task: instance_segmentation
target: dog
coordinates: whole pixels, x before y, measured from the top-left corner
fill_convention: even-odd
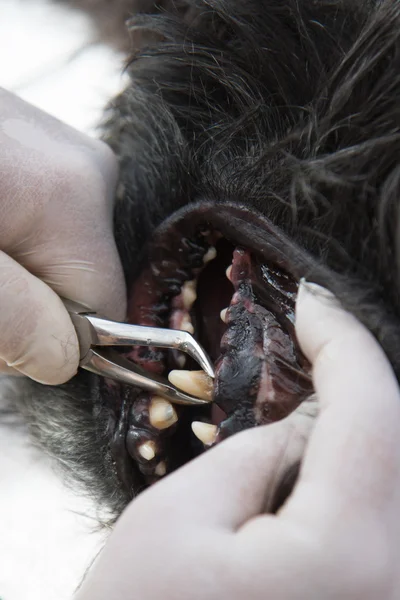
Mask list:
[[[103,137],[117,155],[121,171],[115,204],[115,235],[128,287],[128,321],[141,324],[188,329],[202,342],[217,365],[213,392],[216,409],[175,407],[130,386],[109,384],[97,376],[82,371],[67,384],[51,388],[28,381],[16,383],[13,402],[28,423],[33,439],[60,464],[67,479],[116,517],[136,494],[206,449],[238,431],[287,417],[312,395],[309,366],[297,346],[293,328],[293,313],[298,281],[303,277],[327,287],[374,334],[400,377],[399,265],[400,129],[400,6],[396,1],[316,0],[184,0],[158,4],[121,2],[124,17],[129,14],[128,30],[131,49],[126,68],[131,83],[105,110]],[[155,373],[196,368],[180,354],[139,347],[128,357]],[[193,422],[208,425],[211,437],[197,439],[190,428]],[[196,383],[186,372],[185,386]],[[202,394],[209,382],[201,383]]]

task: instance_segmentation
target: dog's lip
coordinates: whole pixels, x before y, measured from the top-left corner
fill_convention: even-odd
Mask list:
[[[188,204],[163,221],[157,230],[156,238],[153,243],[162,246],[165,238],[166,246],[171,242],[171,229],[175,229],[177,235],[181,237],[190,237],[199,223],[210,223],[214,229],[218,229],[226,238],[232,240],[235,245],[250,248],[266,261],[271,262],[291,273],[298,280],[316,266],[315,260],[305,252],[299,252],[299,247],[279,228],[266,216],[257,210],[235,202],[217,202],[202,200]],[[193,231],[189,230],[192,223]]]

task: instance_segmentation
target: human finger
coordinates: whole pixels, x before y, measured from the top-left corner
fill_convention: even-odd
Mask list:
[[[379,510],[388,509],[393,502],[397,510],[400,497],[400,396],[399,387],[390,363],[372,334],[354,317],[342,309],[338,302],[326,291],[311,283],[300,287],[296,309],[296,330],[301,347],[313,366],[313,380],[320,406],[320,414],[306,453],[300,483],[325,489],[325,493],[360,511],[363,506]],[[323,512],[323,504],[319,503]]]
[[[63,383],[71,378],[77,371],[79,359],[79,348],[75,330],[67,312],[58,296],[45,284],[27,271],[18,263],[4,253],[0,252],[0,332],[0,358],[9,368],[13,368],[39,382],[54,385]]]

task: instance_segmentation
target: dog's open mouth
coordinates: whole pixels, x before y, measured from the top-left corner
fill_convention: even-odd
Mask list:
[[[109,390],[120,407],[119,426],[114,442],[114,457],[122,479],[127,482],[130,468],[140,472],[144,483],[148,484],[186,462],[204,450],[232,434],[247,428],[276,421],[289,415],[312,391],[309,365],[299,349],[294,333],[294,310],[299,274],[296,270],[301,262],[294,254],[295,250],[268,220],[254,212],[236,205],[200,203],[191,205],[176,213],[159,227],[154,236],[129,296],[128,321],[137,324],[187,330],[201,343],[214,361],[216,374],[214,381],[198,369],[197,365],[181,353],[137,346],[128,356],[147,370],[169,376],[171,382],[189,394],[214,401],[203,407],[176,407],[164,399],[124,386],[112,385]]]

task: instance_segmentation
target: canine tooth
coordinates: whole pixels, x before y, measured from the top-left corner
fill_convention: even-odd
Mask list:
[[[165,475],[166,473],[166,465],[164,461],[162,461],[157,465],[155,469],[155,473],[156,475],[161,477]]]
[[[217,431],[218,429],[216,425],[195,421],[191,425],[192,430],[195,435],[203,444],[207,446],[212,445],[216,441]]]
[[[209,248],[203,257],[203,263],[206,264],[212,260],[216,258],[217,254],[216,248],[212,246],[212,247]]]
[[[197,297],[196,288],[196,280],[189,280],[191,281],[186,281],[183,285],[181,290],[183,303],[185,309],[190,310]]]
[[[172,404],[163,398],[158,396],[153,396],[151,402],[149,409],[149,419],[152,426],[160,430],[166,429],[172,425],[177,422],[178,418],[177,414]]]
[[[191,334],[194,334],[194,327],[188,314],[184,314],[184,315],[181,322],[179,326],[180,330],[186,331]]]
[[[156,447],[154,442],[150,440],[141,444],[138,449],[139,454],[146,460],[150,461],[151,460],[155,457],[156,453]]]
[[[232,265],[232,263],[226,270],[226,277],[231,281]]]
[[[225,308],[226,309],[221,310],[220,315],[221,320],[225,323],[227,323],[227,312],[229,307]]]
[[[213,384],[213,380],[203,370],[196,371],[178,370],[174,370],[169,373],[168,378],[171,384],[172,384],[183,391],[196,397],[205,400],[212,400]]]

